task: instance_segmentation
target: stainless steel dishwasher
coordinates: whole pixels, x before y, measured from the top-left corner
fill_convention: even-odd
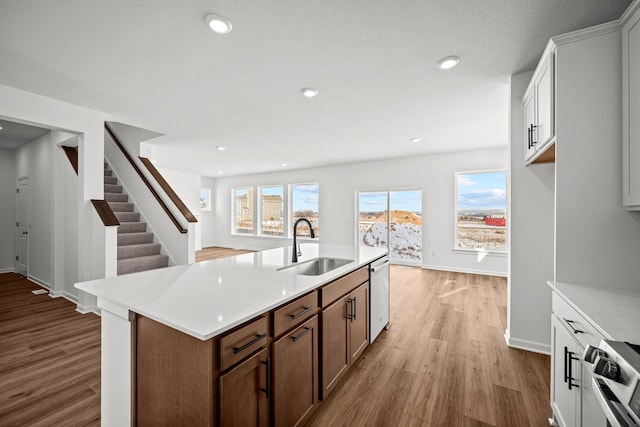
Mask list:
[[[369,342],[372,343],[382,330],[383,328],[388,329],[390,326],[390,302],[389,298],[390,290],[390,283],[389,260],[388,256],[384,256],[370,264],[370,335]]]

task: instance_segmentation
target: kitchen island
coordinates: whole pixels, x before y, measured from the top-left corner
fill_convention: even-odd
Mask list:
[[[292,247],[280,248],[223,259],[80,283],[75,287],[97,297],[102,316],[102,426],[155,423],[201,425],[228,425],[249,422],[258,425],[274,421],[279,425],[294,424],[309,417],[319,402],[319,396],[324,399],[368,343],[368,295],[369,264],[385,255],[387,249],[315,244],[302,244],[298,266],[319,258],[338,260],[333,269],[323,274],[311,275],[298,274],[291,266]],[[319,378],[319,366],[323,367],[323,378]],[[288,344],[300,342],[295,349]],[[247,398],[238,399],[243,392]]]

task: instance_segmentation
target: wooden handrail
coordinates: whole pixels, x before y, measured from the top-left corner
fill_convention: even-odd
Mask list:
[[[105,129],[119,148],[143,182],[144,183],[165,212],[181,234],[187,233],[188,230],[183,227],[171,212],[167,206],[162,200],[159,195],[151,185],[140,169],[110,128],[106,122],[105,125]]]
[[[121,224],[113,212],[110,206],[106,200],[90,199],[97,213],[105,226],[118,226]]]
[[[78,174],[78,147],[62,146],[61,147],[64,151],[74,170],[76,174],[77,176]]]
[[[165,179],[149,159],[144,157],[139,156],[139,158],[143,164],[165,192],[170,199],[187,220],[189,222],[199,222]]]

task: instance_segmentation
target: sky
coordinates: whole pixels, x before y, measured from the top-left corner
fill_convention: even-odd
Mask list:
[[[304,184],[302,185],[296,185],[292,186],[292,195],[291,193],[292,201],[292,210],[295,211],[310,210],[316,212],[318,211],[318,202],[319,184]]]
[[[391,210],[404,210],[414,212],[422,212],[422,190],[409,190],[407,191],[394,191],[390,192],[390,198]],[[377,212],[387,210],[387,192],[361,192],[359,195],[359,208],[361,212]]]
[[[457,199],[458,209],[506,209],[506,171],[498,172],[457,174]]]

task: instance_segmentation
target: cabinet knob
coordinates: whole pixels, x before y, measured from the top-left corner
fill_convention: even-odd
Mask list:
[[[606,357],[602,356],[598,356],[595,360],[593,368],[593,372],[598,375],[614,380],[617,379],[619,371],[618,364],[612,360]]]
[[[588,345],[585,350],[583,354],[583,360],[589,363],[593,364],[595,361],[597,357],[606,357],[607,355],[605,351],[600,349],[600,348],[589,345]]]

